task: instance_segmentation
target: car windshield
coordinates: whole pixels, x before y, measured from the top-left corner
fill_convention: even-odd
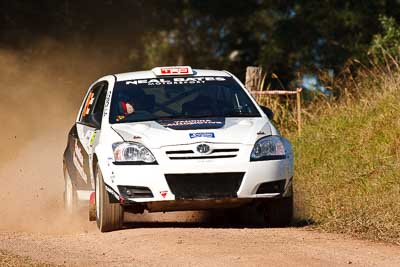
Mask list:
[[[261,117],[252,101],[237,82],[231,77],[209,77],[174,77],[151,79],[129,80],[116,82],[113,92],[110,114],[110,123],[121,123],[156,120],[154,121],[180,119],[205,118],[248,117]]]

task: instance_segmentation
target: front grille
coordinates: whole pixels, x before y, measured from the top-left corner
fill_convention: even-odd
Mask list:
[[[196,159],[209,159],[226,158],[232,158],[237,156],[235,155],[222,155],[218,156],[198,156],[182,157],[168,157],[172,160],[179,160]]]
[[[207,173],[203,174],[166,174],[165,176],[170,189],[177,199],[202,199],[219,198],[236,197],[244,175],[244,173]]]
[[[150,189],[146,187],[132,186],[118,186],[119,191],[121,195],[125,198],[151,198],[154,196],[153,195]]]
[[[192,154],[195,152],[192,150],[180,150],[176,151],[167,151],[166,153],[167,155],[172,154]]]
[[[239,149],[235,148],[225,148],[221,149],[213,149],[210,153],[202,155],[203,154],[196,153],[192,150],[176,150],[166,151],[167,156],[172,160],[180,160],[201,159],[207,159],[228,158],[232,158],[236,157],[239,151]]]

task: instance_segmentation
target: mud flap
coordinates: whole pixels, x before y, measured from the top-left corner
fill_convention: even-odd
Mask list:
[[[96,221],[96,209],[95,196],[95,192],[92,192],[90,196],[89,205],[89,221]]]
[[[105,188],[108,193],[109,197],[109,202],[114,204],[116,203],[120,203],[120,198],[119,194],[112,189],[112,188],[107,185],[105,185]]]
[[[286,184],[284,191],[282,195],[282,197],[292,197],[293,195],[293,178],[292,176]]]

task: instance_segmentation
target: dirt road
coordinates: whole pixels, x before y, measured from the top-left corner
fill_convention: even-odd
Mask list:
[[[75,116],[86,88],[91,81],[90,77],[99,77],[101,73],[107,73],[105,69],[95,70],[93,66],[110,66],[110,62],[94,64],[93,55],[90,61],[74,50],[56,49],[49,45],[48,51],[62,51],[63,55],[43,57],[39,52],[37,59],[26,60],[26,54],[0,51],[0,61],[4,63],[0,76],[4,90],[0,90],[1,102],[0,120],[5,123],[0,134],[0,266],[41,266],[47,263],[51,265],[104,266],[269,266],[301,265],[306,266],[348,265],[373,266],[400,266],[400,247],[357,240],[337,235],[319,233],[305,228],[269,229],[254,228],[244,225],[234,226],[200,213],[175,213],[162,215],[128,218],[127,228],[121,231],[103,234],[97,231],[95,224],[79,219],[71,219],[61,212],[63,187],[62,168],[62,155],[66,142],[66,136]],[[17,112],[16,107],[24,102],[24,112]]]
[[[338,235],[319,233],[306,228],[266,229],[251,227],[247,225],[230,225],[222,218],[210,216],[202,213],[175,213],[128,217],[127,228],[120,231],[102,234],[98,232],[95,224],[82,219],[71,219],[62,212],[61,203],[63,188],[60,164],[49,165],[49,160],[44,157],[36,157],[28,152],[40,151],[44,154],[54,155],[53,146],[44,144],[59,144],[58,140],[53,140],[47,136],[43,136],[43,141],[38,140],[25,146],[25,153],[18,155],[18,159],[0,168],[0,201],[0,266],[40,266],[44,263],[72,266],[219,266],[285,266],[289,265],[314,266],[348,265],[369,266],[400,266],[400,247],[357,240]]]
[[[339,235],[320,233],[302,228],[270,229],[235,227],[205,222],[165,221],[157,222],[129,223],[126,229],[115,232],[102,234],[97,231],[94,223],[83,224],[81,229],[73,233],[45,233],[0,232],[0,251],[14,255],[30,258],[29,264],[37,262],[60,265],[93,266],[241,266],[285,266],[289,265],[304,266],[330,266],[334,265],[381,266],[400,266],[400,247],[356,240]],[[2,255],[0,252],[0,264]]]

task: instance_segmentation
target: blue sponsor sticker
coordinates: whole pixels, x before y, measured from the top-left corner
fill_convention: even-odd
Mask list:
[[[201,133],[189,133],[189,135],[191,139],[196,138],[202,137],[207,138],[215,138],[215,134],[212,132],[205,132]]]

